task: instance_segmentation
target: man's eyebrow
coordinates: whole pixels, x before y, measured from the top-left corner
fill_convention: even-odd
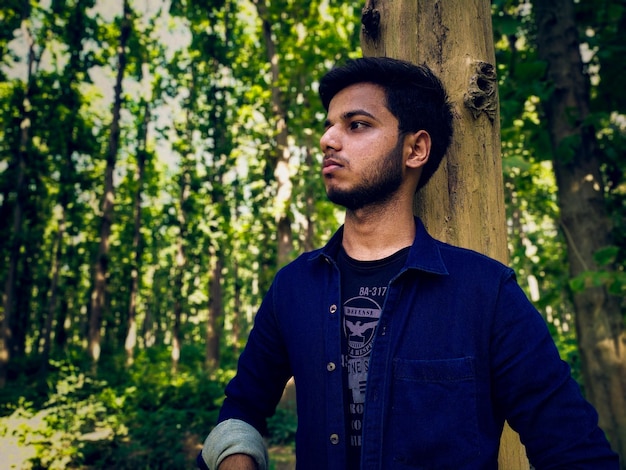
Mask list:
[[[356,109],[356,110],[345,112],[341,117],[345,120],[350,119],[356,116],[366,116],[378,122],[380,122],[380,120],[375,116],[369,112],[363,109]]]
[[[341,120],[348,120],[356,116],[365,116],[370,118],[378,122],[381,122],[378,118],[369,112],[363,109],[355,109],[355,110],[344,112],[340,117]],[[327,128],[333,123],[327,118],[324,123],[324,127]]]

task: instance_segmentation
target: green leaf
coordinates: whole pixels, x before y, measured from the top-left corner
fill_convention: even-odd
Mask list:
[[[594,253],[594,259],[598,265],[602,266],[606,266],[615,262],[619,253],[620,248],[616,246],[608,246],[602,248]]]

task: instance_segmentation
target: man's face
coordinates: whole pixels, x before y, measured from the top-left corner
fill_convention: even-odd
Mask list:
[[[371,205],[380,205],[390,200],[401,185],[404,176],[403,139],[399,136],[397,119],[386,107],[385,93],[381,87],[370,83],[358,83],[350,86],[337,93],[330,102],[326,124],[326,129],[320,140],[321,148],[324,154],[324,159],[322,172],[328,196],[331,201],[353,211]]]

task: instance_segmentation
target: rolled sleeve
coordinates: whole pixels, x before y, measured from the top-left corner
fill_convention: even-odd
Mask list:
[[[205,441],[201,452],[198,457],[197,462],[200,469],[216,470],[224,459],[230,455],[239,454],[245,454],[251,456],[255,461],[259,470],[266,470],[268,466],[268,456],[265,444],[262,436],[253,426],[241,420],[235,419],[229,419],[218,424],[207,437]]]

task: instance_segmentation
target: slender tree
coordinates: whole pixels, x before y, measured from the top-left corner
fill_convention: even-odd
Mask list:
[[[76,153],[92,151],[93,139],[86,123],[80,116],[81,106],[84,102],[79,90],[80,76],[87,69],[84,57],[84,44],[87,38],[90,22],[86,10],[93,5],[91,0],[79,0],[72,9],[58,9],[52,12],[58,23],[62,17],[67,27],[62,29],[61,33],[68,47],[69,60],[59,75],[61,85],[57,103],[51,108],[55,119],[49,120],[54,124],[50,130],[49,145],[51,152],[59,153],[60,162],[57,200],[58,216],[57,226],[50,263],[50,270],[43,329],[41,333],[41,364],[42,372],[47,367],[52,345],[52,335],[55,324],[60,328],[57,316],[62,278],[62,264],[68,261],[63,259],[67,241],[67,231],[72,222],[68,216],[75,204],[75,186],[80,181],[76,165],[73,159]]]
[[[131,10],[128,0],[124,0],[117,50],[117,70],[113,96],[112,113],[112,118],[110,126],[108,146],[106,152],[106,164],[104,180],[104,189],[101,206],[100,233],[100,238],[96,261],[93,272],[93,283],[90,301],[88,339],[88,353],[94,364],[99,361],[101,346],[101,330],[103,313],[106,299],[111,230],[113,222],[115,199],[115,189],[113,177],[120,145],[120,122],[123,98],[123,82],[127,60],[127,52],[126,47],[132,28]]]
[[[185,275],[188,267],[187,244],[187,238],[189,234],[189,212],[188,208],[190,203],[192,172],[190,155],[183,155],[180,173],[178,177],[179,191],[176,203],[176,218],[178,231],[175,244],[176,248],[173,285],[173,322],[171,331],[172,337],[171,353],[172,371],[176,373],[180,357],[182,344],[181,327],[181,319],[183,312],[187,287],[185,281]],[[186,137],[191,143],[191,110],[187,109]],[[190,99],[194,97],[194,87],[190,87]],[[193,70],[190,75],[196,75]]]
[[[369,0],[363,11],[362,46],[364,55],[394,57],[428,65],[441,77],[447,88],[455,110],[454,140],[442,165],[429,184],[418,193],[415,202],[415,210],[433,235],[442,240],[479,251],[506,263],[508,256],[507,247],[502,174],[500,154],[499,115],[494,48],[490,4],[488,0],[451,0],[444,3],[432,0],[410,2]],[[516,434],[507,427],[503,436],[499,463],[502,468],[511,469],[529,468],[528,460]]]
[[[131,269],[131,287],[129,293],[127,328],[125,343],[127,365],[133,362],[134,351],[137,341],[137,301],[139,294],[139,281],[142,264],[142,240],[141,236],[142,216],[142,198],[144,187],[146,161],[148,157],[147,140],[148,142],[148,126],[150,121],[151,105],[148,100],[142,100],[143,110],[143,117],[139,126],[138,132],[137,167],[135,183],[136,185],[133,203],[133,232],[132,245],[133,257]]]
[[[600,269],[595,254],[602,249],[613,245],[612,226],[605,199],[605,189],[601,168],[605,161],[597,146],[596,131],[590,121],[589,77],[585,75],[580,50],[580,42],[574,17],[574,2],[570,0],[555,0],[551,2],[534,1],[533,6],[537,29],[537,44],[539,57],[547,63],[547,76],[552,93],[542,103],[553,149],[553,166],[559,191],[560,226],[566,237],[570,275],[574,278]],[[607,286],[588,283],[584,288],[573,292],[577,335],[586,395],[599,412],[601,426],[606,432],[615,450],[626,457],[626,334],[620,297],[609,293]]]
[[[32,145],[32,127],[33,112],[31,102],[32,98],[35,72],[41,56],[37,51],[34,35],[31,29],[31,9],[30,2],[26,0],[21,2],[21,32],[26,44],[26,79],[19,114],[19,132],[18,147],[15,153],[15,159],[11,164],[13,175],[12,199],[13,203],[12,213],[10,217],[11,225],[2,304],[3,309],[0,321],[0,387],[5,386],[12,347],[15,310],[16,292],[18,281],[18,266],[20,261],[24,223],[24,207],[26,203],[27,186],[26,172]]]
[[[266,47],[267,61],[270,65],[271,79],[271,108],[275,125],[275,146],[269,158],[276,183],[275,215],[277,227],[277,265],[282,266],[290,260],[293,249],[293,235],[291,227],[291,210],[290,206],[293,186],[291,182],[289,161],[291,156],[288,141],[289,133],[287,111],[283,91],[280,84],[281,80],[281,61],[275,34],[272,30],[272,25],[276,24],[271,18],[272,13],[268,5],[268,0],[253,0],[262,24],[263,39]]]

